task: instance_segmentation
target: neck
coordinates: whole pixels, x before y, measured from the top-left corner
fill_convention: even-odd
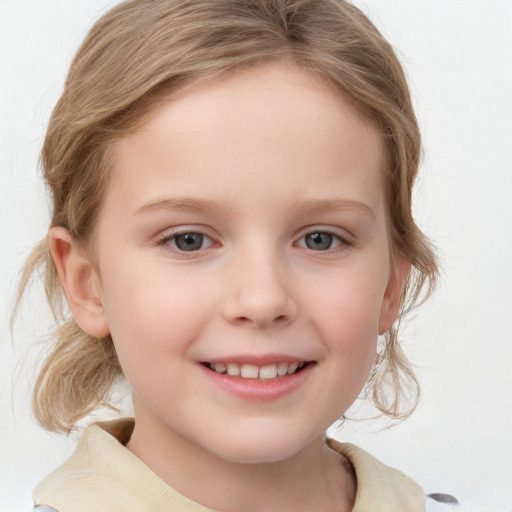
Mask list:
[[[205,450],[163,425],[148,425],[138,420],[131,438],[126,446],[163,480],[180,493],[205,507],[226,512],[236,512],[249,510],[253,512],[318,511],[350,511],[355,497],[355,485],[353,477],[343,464],[342,456],[325,447],[323,437],[318,439],[290,458],[273,462],[255,463],[239,463],[223,459]]]

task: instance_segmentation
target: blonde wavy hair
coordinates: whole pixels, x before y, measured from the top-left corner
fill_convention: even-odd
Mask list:
[[[172,95],[201,80],[210,79],[238,68],[278,60],[288,60],[315,75],[379,127],[386,149],[385,183],[392,250],[408,259],[412,266],[404,288],[398,320],[386,335],[365,388],[366,394],[382,413],[395,418],[404,418],[415,408],[419,392],[417,380],[397,340],[398,326],[403,315],[426,298],[433,290],[438,272],[435,256],[426,238],[414,222],[411,211],[411,192],[418,171],[421,148],[420,135],[403,69],[390,45],[361,11],[344,0],[129,0],[118,5],[108,12],[93,26],[72,62],[63,92],[52,114],[42,150],[42,167],[53,201],[52,225],[65,227],[77,244],[90,249],[95,225],[109,182],[109,148],[114,141],[136,130],[153,110]],[[110,337],[95,339],[81,330],[67,310],[66,302],[48,246],[48,241],[45,237],[30,254],[23,271],[15,311],[31,277],[43,271],[47,298],[58,324],[50,340],[51,348],[38,376],[33,397],[33,409],[40,424],[50,431],[69,431],[82,418],[100,406],[109,405],[112,384],[123,375]]]

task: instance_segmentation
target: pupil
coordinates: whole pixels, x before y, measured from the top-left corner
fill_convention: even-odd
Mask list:
[[[185,251],[192,251],[197,250],[201,248],[203,243],[203,235],[198,233],[186,233],[181,235],[176,236],[175,242],[178,249]]]
[[[313,233],[306,236],[305,242],[307,247],[314,250],[326,250],[330,248],[332,244],[333,239],[333,235],[329,233],[325,233],[317,232],[318,233]]]

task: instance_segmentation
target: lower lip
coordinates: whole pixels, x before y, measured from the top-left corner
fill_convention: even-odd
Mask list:
[[[229,376],[226,374],[220,374],[213,371],[201,364],[199,365],[207,378],[222,389],[242,399],[256,401],[268,401],[277,400],[297,390],[306,381],[315,365],[314,363],[309,363],[300,371],[294,374],[270,380],[252,379],[246,379],[239,376]]]

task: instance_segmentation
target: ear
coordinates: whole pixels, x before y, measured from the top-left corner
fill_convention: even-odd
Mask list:
[[[397,317],[400,308],[402,295],[404,284],[409,273],[411,265],[409,261],[400,255],[395,255],[387,287],[382,301],[379,322],[379,335],[386,333],[392,326]]]
[[[52,227],[49,231],[48,236],[51,255],[58,271],[59,277],[69,305],[70,310],[77,323],[86,333],[99,338],[106,336],[110,333],[106,314],[103,304],[101,287],[99,275],[90,262],[77,247],[68,231],[62,227]]]

